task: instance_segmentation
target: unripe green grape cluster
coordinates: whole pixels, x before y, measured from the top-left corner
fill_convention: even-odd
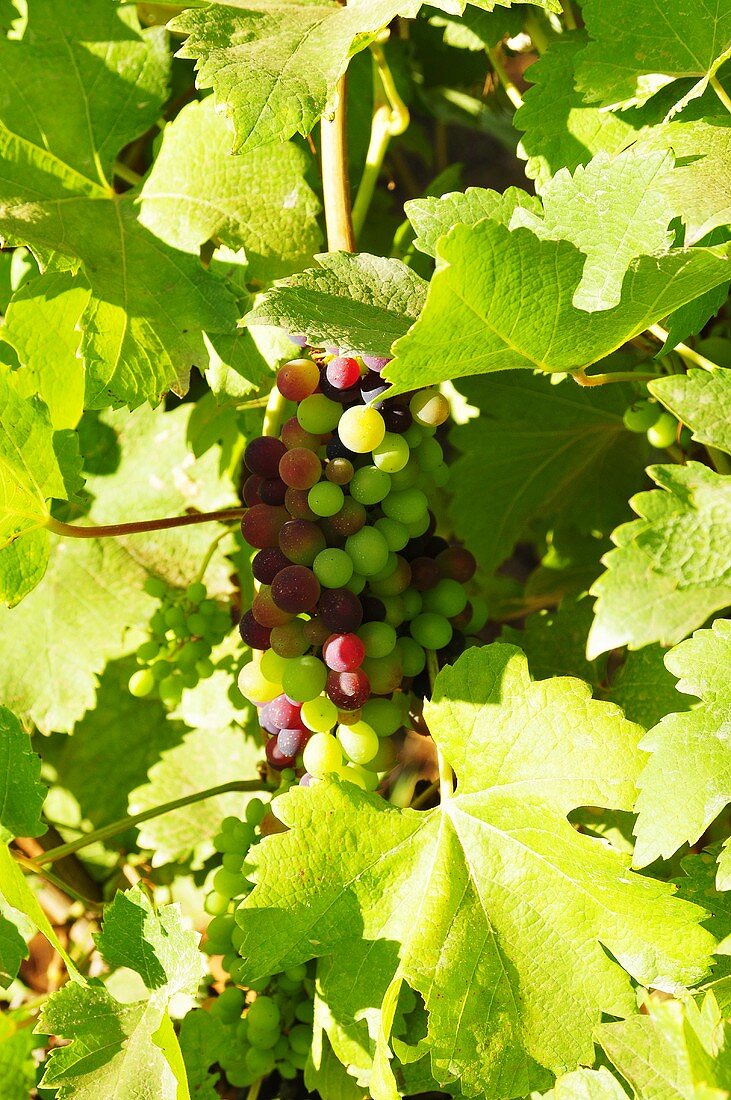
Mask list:
[[[196,581],[183,590],[172,588],[159,578],[151,576],[145,580],[144,591],[159,601],[159,606],[150,619],[147,639],[139,646],[136,655],[140,667],[129,679],[129,690],[134,697],[157,695],[167,707],[172,708],[179,703],[184,689],[195,687],[199,681],[212,675],[215,667],[210,654],[231,629],[230,615],[214,600],[209,598],[205,584]]]
[[[627,408],[623,417],[624,426],[630,431],[637,434],[646,434],[649,444],[658,449],[665,449],[679,441],[682,445],[688,442],[688,432],[684,435],[676,418],[670,413],[666,411],[655,401],[647,399],[637,401]]]
[[[315,351],[280,368],[276,385],[293,410],[277,437],[251,439],[246,449],[244,538],[256,552],[251,567],[259,587],[240,624],[242,639],[261,656],[243,667],[237,683],[243,695],[258,707],[268,763],[273,769],[294,768],[306,786],[333,773],[371,792],[396,760],[390,739],[402,729],[426,692],[425,671],[429,650],[443,663],[454,659],[486,621],[487,609],[470,587],[477,565],[470,552],[439,537],[429,503],[450,478],[444,450],[450,408],[447,399],[436,387],[388,398],[389,387],[380,374],[387,360],[333,350]]]

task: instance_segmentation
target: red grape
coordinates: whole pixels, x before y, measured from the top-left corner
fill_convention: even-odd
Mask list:
[[[326,368],[326,376],[331,385],[339,390],[345,390],[355,386],[359,382],[361,374],[361,367],[356,359],[344,356],[338,356],[329,362]]]
[[[270,648],[270,629],[257,622],[251,610],[247,611],[243,616],[239,624],[239,629],[242,639],[246,645],[253,649],[264,650]]]
[[[291,565],[280,572],[274,580],[271,590],[273,599],[280,609],[295,614],[308,611],[315,606],[320,596],[320,584],[312,571],[301,565]]]
[[[321,446],[321,437],[315,434],[308,432],[302,428],[296,416],[294,416],[286,421],[281,430],[281,438],[287,449],[298,447],[315,451]]]
[[[290,621],[292,615],[278,607],[274,602],[269,587],[263,586],[255,595],[252,606],[252,610],[254,617],[258,623],[270,629],[277,626],[281,626]]]
[[[244,461],[247,468],[251,473],[256,474],[264,478],[273,478],[278,476],[279,461],[286,450],[285,446],[279,439],[269,436],[260,436],[250,441],[245,449]]]
[[[370,682],[367,675],[360,669],[350,672],[342,672],[330,671],[327,678],[326,691],[327,695],[338,709],[346,711],[352,711],[360,709],[368,699],[370,694]]]
[[[252,562],[252,573],[255,579],[262,584],[270,585],[279,571],[291,564],[278,547],[269,547],[260,550],[255,556]]]
[[[359,668],[365,656],[365,647],[361,639],[354,633],[346,634],[331,634],[323,645],[322,656],[329,669],[338,672],[351,672]]]
[[[474,555],[464,547],[452,546],[441,551],[437,558],[437,565],[442,576],[452,579],[464,584],[470,581],[476,572],[477,565]]]
[[[285,508],[261,504],[250,507],[242,519],[241,524],[242,535],[248,544],[257,549],[261,549],[278,546],[280,530],[290,517]]]
[[[299,565],[312,565],[318,553],[326,548],[326,541],[325,536],[320,528],[316,523],[302,519],[291,519],[282,526],[279,535],[279,546],[284,555],[292,562]]]
[[[322,622],[334,633],[348,633],[356,631],[363,621],[363,610],[359,598],[347,588],[336,588],[323,590],[318,606],[318,612]]]
[[[277,373],[276,384],[279,391],[286,399],[295,402],[300,402],[316,391],[319,382],[320,374],[317,366],[311,359],[301,358],[289,362],[283,365]]]
[[[315,452],[303,447],[294,447],[285,453],[279,463],[279,475],[283,482],[289,487],[300,490],[307,490],[319,481],[322,471],[322,464]]]

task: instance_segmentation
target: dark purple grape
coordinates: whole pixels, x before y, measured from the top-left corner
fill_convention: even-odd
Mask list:
[[[367,518],[366,509],[362,504],[350,497],[346,497],[340,511],[335,515],[321,521],[320,527],[329,541],[333,542],[337,539],[343,539],[361,530],[365,525]]]
[[[379,373],[372,371],[368,371],[366,375],[362,378],[360,385],[362,399],[365,403],[372,404],[377,408],[379,407],[378,398],[390,388],[389,384],[383,381]]]
[[[328,459],[343,458],[347,458],[352,462],[356,461],[360,457],[354,452],[350,451],[342,442],[336,433],[326,446],[326,454]]]
[[[290,518],[286,508],[259,504],[250,508],[242,519],[241,524],[242,535],[247,543],[255,549],[261,549],[278,546],[279,534],[282,527]]]
[[[244,461],[247,468],[251,473],[256,474],[264,478],[273,478],[278,476],[279,461],[286,450],[285,444],[278,439],[270,436],[260,436],[250,441],[245,450]]]
[[[407,430],[411,425],[413,421],[413,417],[408,407],[395,404],[384,403],[381,411],[387,431],[394,433],[401,434]]]
[[[255,579],[261,584],[270,585],[279,571],[291,564],[278,547],[269,547],[261,550],[256,554],[252,562],[252,573]]]
[[[280,477],[262,479],[259,489],[259,495],[262,503],[270,505],[280,506],[284,504],[287,485]]]
[[[364,621],[371,622],[385,621],[386,617],[386,608],[380,599],[373,596],[362,596],[361,600],[363,611]]]
[[[449,549],[449,543],[442,537],[434,535],[427,535],[427,539],[424,550],[424,556],[435,559],[445,550]]]
[[[326,693],[335,706],[340,710],[349,711],[359,710],[367,702],[370,695],[370,682],[367,675],[360,668],[352,672],[329,671],[326,686]]]
[[[324,533],[316,523],[302,519],[291,519],[282,526],[279,535],[279,546],[283,554],[292,562],[299,565],[312,565],[318,553],[326,548],[326,539]]]
[[[270,648],[270,629],[257,622],[253,615],[252,611],[247,611],[243,616],[239,624],[239,630],[244,643],[253,649],[262,650],[266,650]]]
[[[250,475],[245,481],[243,489],[243,498],[246,505],[250,507],[263,503],[260,494],[260,488],[264,479],[257,475]]]
[[[265,753],[267,761],[272,768],[276,770],[282,770],[293,767],[295,761],[294,757],[283,756],[278,746],[278,736],[270,737],[265,746]]]
[[[430,590],[435,587],[441,577],[436,562],[427,556],[422,556],[415,559],[411,562],[411,584],[416,590],[421,592]]]
[[[475,574],[477,567],[476,559],[472,553],[464,547],[456,546],[450,546],[437,555],[437,565],[442,576],[465,584],[470,581]]]
[[[346,389],[340,389],[331,384],[323,373],[320,384],[320,391],[332,401],[338,402],[344,406],[352,405],[361,400],[361,393],[360,386],[356,385]]]
[[[291,517],[298,519],[315,520],[318,518],[309,506],[308,499],[308,491],[288,488],[285,497],[285,506]]]
[[[318,612],[322,622],[334,633],[349,633],[357,631],[363,621],[363,611],[360,599],[348,589],[344,588],[323,590],[318,606]]]
[[[312,571],[304,566],[300,565],[291,565],[279,573],[272,584],[271,592],[275,603],[281,610],[297,614],[311,610],[317,603],[320,596],[320,584]]]

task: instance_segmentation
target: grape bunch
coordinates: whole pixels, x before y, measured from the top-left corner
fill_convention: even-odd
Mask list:
[[[208,596],[206,586],[201,582],[192,583],[184,590],[172,588],[159,578],[150,576],[145,581],[144,590],[161,603],[149,622],[149,637],[139,646],[136,655],[140,667],[129,679],[129,690],[133,696],[144,697],[156,692],[167,707],[174,707],[179,703],[184,688],[194,688],[199,681],[208,677],[215,671],[211,657],[212,649],[222,641],[231,628],[230,615]]]
[[[645,399],[636,401],[626,409],[623,418],[624,426],[630,431],[637,434],[646,434],[648,440],[652,446],[658,449],[664,449],[671,446],[679,441],[684,444],[688,442],[689,433],[683,433],[676,418],[651,399]]]
[[[217,1058],[231,1084],[239,1089],[276,1070],[284,1078],[294,1078],[298,1070],[303,1069],[312,1041],[314,980],[304,964],[268,977],[242,988],[239,984],[244,963],[238,952],[244,938],[234,916],[238,903],[253,888],[246,876],[246,859],[250,848],[261,840],[261,826],[268,809],[260,799],[254,798],[248,802],[243,820],[233,816],[225,817],[213,845],[221,856],[221,864],[213,873],[204,905],[213,918],[208,926],[205,950],[209,955],[222,955],[222,965],[232,980],[212,1004],[211,1013],[219,1018],[228,1033]]]
[[[273,769],[297,768],[305,786],[333,772],[369,791],[378,785],[378,775],[393,764],[393,749],[385,740],[406,724],[412,697],[410,689],[422,687],[427,650],[435,651],[443,661],[454,659],[466,645],[466,636],[483,626],[487,612],[482,601],[467,594],[477,565],[470,552],[439,537],[428,501],[450,478],[441,444],[450,410],[446,397],[433,387],[390,399],[381,372],[387,360],[332,351],[290,361],[279,370],[276,383],[281,395],[296,408],[277,437],[264,436],[251,440],[246,449],[244,538],[256,552],[251,566],[259,589],[239,625],[243,641],[262,656],[243,667],[238,680],[241,693],[258,707],[268,762]]]

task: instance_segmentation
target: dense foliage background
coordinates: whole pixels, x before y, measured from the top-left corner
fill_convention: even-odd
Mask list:
[[[497,5],[487,0],[216,0],[179,5],[91,0],[0,0],[0,593],[0,1095],[3,1100],[212,1100],[213,1096],[391,1100],[400,1095],[667,1100],[730,1096],[731,770],[731,265],[731,3],[727,0],[549,0]],[[299,787],[293,771],[267,767],[257,713],[236,684],[253,659],[235,627],[254,597],[250,552],[240,534],[246,441],[282,429],[274,372],[307,345],[384,357],[391,396],[440,385],[453,417],[438,437],[450,470],[429,500],[440,534],[475,554],[465,653],[446,652],[403,685],[404,721],[374,793],[335,778]],[[205,514],[211,522],[164,527],[157,519]],[[146,673],[172,637],[162,680]],[[350,199],[357,248],[347,239]]]

